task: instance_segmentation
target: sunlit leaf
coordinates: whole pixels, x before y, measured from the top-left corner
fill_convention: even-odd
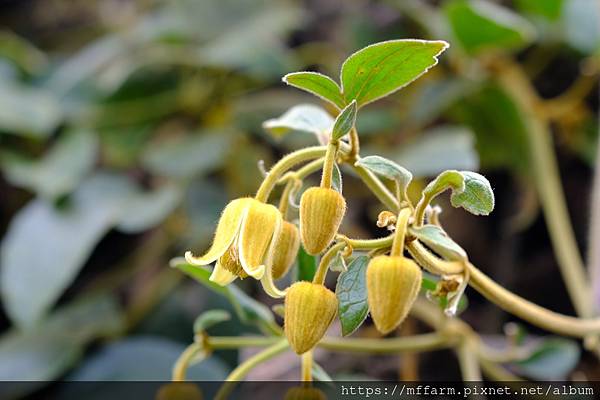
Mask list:
[[[347,103],[355,99],[359,107],[386,96],[404,87],[426,72],[430,68],[437,64],[437,56],[443,52],[449,45],[443,41],[403,40],[392,40],[374,44],[366,47],[351,55],[344,63],[341,70],[342,93]]]
[[[408,187],[413,178],[412,173],[403,167],[392,161],[380,156],[368,156],[360,159],[355,165],[364,167],[374,173],[383,176],[388,179],[396,181],[399,185],[402,192]]]
[[[464,49],[470,53],[476,53],[488,49],[496,50],[501,49],[512,50],[521,48],[531,42],[535,36],[535,28],[526,20],[509,9],[489,1],[479,0],[457,0],[446,3],[445,10],[454,34]]]
[[[6,156],[2,162],[2,168],[7,180],[14,185],[32,190],[40,196],[49,199],[53,199],[66,194],[74,189],[94,165],[97,151],[97,139],[92,133],[84,131],[64,134],[57,143],[42,158],[35,160],[27,160],[13,156]]]
[[[340,109],[344,108],[346,103],[341,94],[341,90],[337,83],[327,76],[325,75],[314,72],[308,72],[297,72],[288,74],[283,77],[283,81],[289,85],[311,93],[329,102]]]
[[[366,277],[366,269],[370,258],[366,256],[357,256],[348,266],[348,270],[340,275],[336,287],[336,293],[339,303],[338,315],[342,326],[342,335],[345,336],[349,335],[357,329],[364,322],[369,310],[367,300]]]

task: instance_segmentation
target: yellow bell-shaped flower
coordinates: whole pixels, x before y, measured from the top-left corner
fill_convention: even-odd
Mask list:
[[[242,278],[250,276],[256,279],[261,279],[270,267],[269,261],[272,261],[271,252],[281,229],[282,219],[280,212],[275,206],[263,203],[253,198],[241,198],[232,201],[226,206],[219,221],[211,247],[205,255],[197,257],[188,251],[185,255],[186,261],[193,265],[202,266],[217,262],[210,278],[213,282],[223,285],[228,284],[238,277]]]
[[[274,248],[272,268],[272,273],[273,279],[278,279],[286,275],[290,268],[293,264],[297,256],[300,244],[299,232],[297,227],[293,224],[284,220],[281,231],[278,237]]]
[[[304,281],[293,283],[289,289],[285,299],[284,322],[284,328],[285,334],[291,347],[297,354],[301,354],[313,348],[322,338],[336,315],[338,306],[337,296],[323,285]]]
[[[313,187],[306,190],[301,197],[300,208],[300,221],[301,237],[302,243],[307,253],[311,255],[317,255],[322,253],[329,245],[333,240],[341,223],[346,210],[346,203],[344,197],[338,192],[329,188]]]
[[[418,265],[410,259],[400,256],[379,256],[372,259],[367,268],[367,297],[371,315],[377,329],[381,333],[386,334],[398,327],[408,314],[420,290],[422,279],[422,272]]]

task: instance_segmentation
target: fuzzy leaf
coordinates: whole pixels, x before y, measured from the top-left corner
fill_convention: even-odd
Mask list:
[[[331,139],[334,140],[338,140],[349,133],[354,126],[356,121],[357,110],[357,106],[356,101],[353,100],[350,104],[343,109],[337,117],[334,123],[332,130]]]
[[[344,98],[347,102],[356,100],[359,108],[369,103],[386,96],[404,87],[426,72],[430,68],[437,64],[437,56],[448,47],[448,43],[441,41],[403,40],[392,40],[374,44],[366,47],[351,55],[344,63],[341,70],[342,93]]]
[[[443,229],[435,225],[425,225],[418,228],[411,228],[409,232],[418,238],[422,242],[444,258],[450,260],[460,261],[468,259],[467,258],[466,252],[456,243],[449,237]]]
[[[319,73],[305,71],[287,74],[282,79],[286,84],[290,85],[313,94],[320,98],[329,102],[341,110],[346,104],[341,94],[341,90],[337,83],[327,76]]]
[[[367,300],[366,277],[366,270],[369,260],[368,256],[357,256],[348,266],[348,270],[339,276],[336,288],[336,293],[339,303],[339,316],[341,323],[343,336],[349,335],[357,329],[364,321],[369,311]]]
[[[340,193],[342,193],[343,186],[342,179],[342,174],[338,165],[334,163],[333,166],[333,170],[331,178],[331,187],[336,191]]]
[[[366,156],[368,157],[361,158],[355,165],[364,167],[365,168],[376,174],[398,182],[402,191],[406,189],[412,180],[413,177],[411,172],[396,163],[381,156]]]
[[[468,171],[462,171],[461,173],[464,178],[464,190],[461,192],[455,191],[451,197],[451,204],[455,207],[461,207],[475,215],[488,215],[494,208],[495,201],[493,191],[488,180],[483,176],[477,173]]]
[[[334,119],[321,107],[310,104],[301,104],[291,108],[278,118],[269,119],[263,123],[263,128],[275,136],[280,137],[286,134],[290,131],[299,131],[311,133],[316,135],[320,135],[324,132],[328,131],[334,123]]]

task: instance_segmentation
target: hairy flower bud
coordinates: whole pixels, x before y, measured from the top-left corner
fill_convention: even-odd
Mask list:
[[[316,388],[312,387],[293,387],[288,390],[285,395],[284,400],[326,400],[327,398],[325,394],[320,390]]]
[[[372,318],[378,331],[384,334],[391,332],[405,319],[417,296],[421,287],[422,273],[418,265],[410,259],[400,256],[378,256],[371,260],[367,269],[367,288],[368,302]]]
[[[299,232],[297,227],[293,224],[285,220],[281,226],[281,230],[278,237],[277,237],[273,251],[272,268],[272,273],[273,279],[278,279],[285,276],[296,259],[300,244]]]
[[[292,348],[297,354],[301,354],[312,349],[324,335],[326,331],[336,315],[338,306],[338,301],[334,293],[322,285],[304,281],[293,283],[289,289],[285,299],[285,316],[284,323],[285,333],[289,343]]]
[[[335,237],[346,210],[346,202],[342,195],[338,192],[332,189],[327,188],[313,187],[305,191],[302,196],[300,204],[300,218],[301,238],[303,246],[308,254],[315,255],[322,253],[329,245]]]

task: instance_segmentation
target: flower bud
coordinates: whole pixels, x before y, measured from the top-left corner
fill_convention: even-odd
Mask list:
[[[371,260],[367,269],[367,293],[371,316],[378,331],[385,335],[395,329],[406,317],[418,295],[421,286],[422,272],[418,265],[410,259],[400,256],[378,256]]]
[[[338,306],[338,301],[334,293],[322,285],[304,281],[293,283],[289,289],[285,299],[285,311],[284,328],[286,336],[291,347],[297,354],[301,354],[312,349],[324,335],[326,331],[336,315]]]
[[[300,208],[300,218],[301,238],[303,246],[308,254],[315,255],[322,253],[329,245],[335,237],[346,210],[346,202],[342,195],[338,192],[332,189],[327,188],[313,187],[305,191],[301,197]]]
[[[312,387],[291,387],[286,393],[284,400],[326,400],[327,396],[320,390],[316,388]]]
[[[300,245],[299,232],[297,227],[293,224],[287,221],[284,221],[281,227],[281,231],[278,237],[277,237],[273,252],[272,267],[272,273],[273,279],[278,279],[286,275],[296,258]]]

